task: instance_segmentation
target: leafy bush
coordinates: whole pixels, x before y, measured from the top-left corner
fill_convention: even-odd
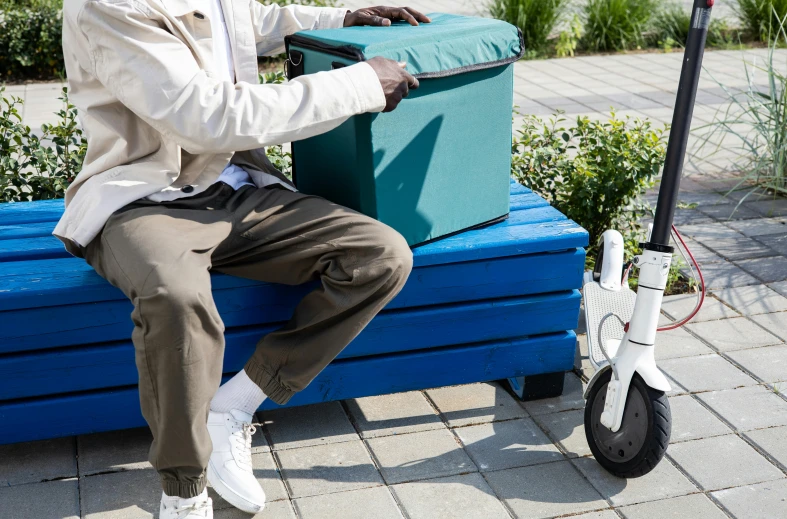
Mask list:
[[[493,0],[490,6],[490,13],[492,17],[506,21],[516,26],[522,31],[526,49],[530,54],[543,52],[546,48],[548,39],[561,17],[568,0]]]
[[[651,38],[652,42],[662,47],[669,48],[675,46],[684,47],[687,40],[691,21],[691,12],[675,1],[665,3],[653,16],[652,24],[653,33]],[[740,31],[730,27],[724,18],[712,18],[708,32],[707,45],[715,47],[728,47],[740,43],[741,39]]]
[[[579,16],[575,13],[567,29],[562,31],[561,32],[555,45],[555,49],[557,57],[573,57],[578,46],[578,43],[584,33],[582,22]]]
[[[734,169],[743,173],[739,186],[750,184],[783,195],[787,195],[787,76],[782,72],[783,64],[780,53],[776,62],[779,40],[787,43],[787,32],[784,26],[780,25],[778,38],[773,39],[763,65],[745,63],[747,86],[745,90],[731,90],[719,83],[728,97],[727,108],[718,112],[710,125],[700,128],[701,143],[696,153],[703,158],[710,158],[718,151],[735,151],[739,154],[733,160]],[[763,87],[763,81],[759,78],[755,83],[755,75],[764,74],[767,79],[767,87]]]
[[[634,246],[641,233],[636,215],[643,210],[637,204],[636,199],[652,185],[665,159],[665,128],[653,128],[649,121],[629,118],[619,120],[613,111],[609,120],[602,122],[592,121],[586,117],[579,117],[574,128],[566,127],[564,118],[559,112],[546,123],[534,116],[527,116],[512,145],[512,174],[520,182],[545,198],[555,207],[587,230],[590,235],[589,257],[594,256],[595,247],[602,233],[609,228],[616,228],[629,238],[630,248]]]
[[[592,51],[625,50],[642,47],[645,43],[644,35],[652,14],[656,10],[657,5],[655,0],[588,0],[584,7],[585,34],[583,41],[584,47]]]
[[[65,107],[56,114],[59,119],[55,125],[43,124],[41,138],[34,134],[28,126],[22,124],[18,108],[23,102],[17,97],[5,98],[4,89],[0,88],[0,202],[10,202],[62,198],[67,188],[81,169],[87,148],[87,142],[77,124],[75,107],[68,102],[67,89],[63,89],[61,99]]]
[[[17,0],[0,0],[0,80],[41,79],[49,79],[64,75],[64,65],[62,51],[62,0],[30,0],[25,2]]]
[[[778,33],[778,28],[780,27],[787,16],[787,0],[737,0],[737,5],[733,7],[746,31],[750,36],[766,42]]]

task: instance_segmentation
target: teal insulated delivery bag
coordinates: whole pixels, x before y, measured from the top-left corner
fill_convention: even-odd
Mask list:
[[[525,51],[518,28],[498,20],[435,13],[429,15],[433,23],[412,26],[402,21],[387,27],[364,27],[303,31],[286,38],[289,78],[334,69],[379,56],[407,63],[407,68],[421,83],[393,112],[358,115],[326,134],[293,143],[294,177],[299,191],[320,196],[380,220],[400,232],[413,246],[506,218],[509,208],[513,89],[513,64]]]

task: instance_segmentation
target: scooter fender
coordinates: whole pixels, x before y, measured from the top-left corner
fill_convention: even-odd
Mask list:
[[[671,385],[666,377],[656,365],[648,365],[640,366],[635,370],[642,378],[647,385],[652,388],[659,391],[667,392],[671,391]],[[586,401],[589,396],[590,391],[599,378],[607,371],[611,369],[610,364],[606,364],[600,367],[589,381],[583,395]]]

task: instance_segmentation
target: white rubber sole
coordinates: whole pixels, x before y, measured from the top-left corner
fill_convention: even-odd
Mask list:
[[[260,512],[264,509],[264,503],[262,506],[252,503],[235,492],[220,478],[211,461],[209,461],[206,474],[208,482],[219,495],[229,503],[235,507],[247,513],[256,514]]]

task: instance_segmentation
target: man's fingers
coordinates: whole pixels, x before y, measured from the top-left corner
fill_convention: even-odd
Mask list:
[[[392,19],[400,19],[408,22],[410,25],[415,26],[419,25],[419,24],[415,17],[409,12],[405,9],[398,8],[392,10],[391,15]]]
[[[418,79],[417,79],[409,73],[406,71],[404,71],[405,77],[408,87],[408,88],[412,89],[416,89],[420,86]]]
[[[390,26],[391,22],[390,20],[381,16],[359,12],[357,21],[354,25],[369,26]]]
[[[430,23],[431,19],[427,16],[412,8],[408,7],[402,8],[409,13],[413,18],[419,22],[424,23]]]

